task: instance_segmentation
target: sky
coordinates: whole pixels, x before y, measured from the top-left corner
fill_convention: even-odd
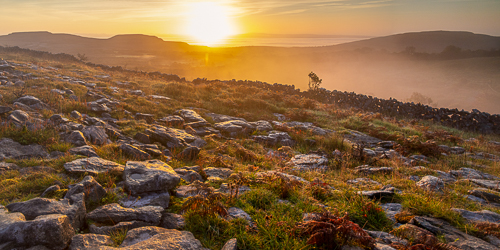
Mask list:
[[[233,28],[233,33],[308,34],[351,36],[381,36],[409,32],[436,30],[470,31],[476,33],[500,36],[500,0],[336,0],[332,1],[278,0],[218,0],[202,2],[213,2],[223,7]],[[145,34],[163,37],[186,35],[186,24],[192,16],[189,5],[201,1],[192,0],[31,0],[0,0],[0,14],[2,21],[0,28],[0,35],[24,31],[47,31],[55,33],[68,33],[94,37],[110,37],[117,34]]]

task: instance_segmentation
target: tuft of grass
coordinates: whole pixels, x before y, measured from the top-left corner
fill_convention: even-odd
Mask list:
[[[111,240],[113,241],[113,247],[119,247],[122,243],[127,235],[128,229],[118,229],[120,230],[115,230],[110,233]]]

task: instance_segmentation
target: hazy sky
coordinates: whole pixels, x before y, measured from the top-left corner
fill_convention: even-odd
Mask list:
[[[458,30],[500,36],[500,0],[338,0],[334,1],[274,0],[221,0],[204,2],[216,2],[225,7],[238,33],[319,34],[379,36],[406,32],[430,30]],[[183,34],[188,19],[189,3],[200,1],[192,0],[76,0],[0,0],[0,15],[2,19],[0,34],[22,31],[49,31],[55,33],[71,33],[92,36],[107,37],[117,34],[138,33],[162,36],[169,34]]]

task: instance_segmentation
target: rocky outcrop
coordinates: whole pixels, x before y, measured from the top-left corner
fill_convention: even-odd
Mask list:
[[[75,232],[71,225],[70,220],[66,215],[59,214],[41,215],[30,221],[26,221],[24,216],[20,213],[8,213],[4,210],[0,208],[0,241],[9,249],[20,247],[27,248],[37,246],[42,246],[56,250],[63,250],[68,246]]]
[[[140,149],[129,144],[123,143],[125,144],[121,144],[119,148],[127,155],[134,158],[138,160],[146,160],[151,158],[151,156],[147,153]]]
[[[125,187],[134,195],[151,192],[165,192],[173,189],[180,181],[180,177],[170,166],[163,162],[158,160],[151,160],[142,162],[136,161],[131,161],[127,162],[123,174],[123,178],[125,182]]]
[[[102,145],[107,143],[108,141],[108,136],[104,127],[98,126],[88,126],[84,128],[83,127],[82,132],[86,139],[90,142],[97,145]]]
[[[81,131],[72,131],[65,139],[65,141],[79,147],[80,146],[88,145],[86,139],[84,135]]]
[[[161,126],[155,126],[155,129],[151,133],[150,138],[154,141],[158,142],[170,149],[177,148],[183,148],[189,146],[193,146],[201,148],[206,145],[206,142],[200,138],[196,136],[186,133],[186,131],[172,128],[168,128]]]
[[[74,229],[80,229],[84,224],[85,215],[86,211],[84,199],[84,194],[79,194],[81,195],[76,195],[70,198],[58,201],[53,199],[39,198],[35,198],[24,202],[20,202],[12,203],[6,206],[9,212],[18,212],[22,213],[27,220],[33,220],[39,216],[43,215],[60,214],[66,215]]]

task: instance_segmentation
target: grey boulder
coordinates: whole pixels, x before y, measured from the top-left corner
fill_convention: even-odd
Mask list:
[[[164,209],[162,207],[154,206],[147,206],[134,209],[130,208],[125,208],[116,203],[112,203],[100,207],[87,214],[86,218],[91,220],[95,222],[109,224],[115,224],[120,222],[133,221],[140,221],[149,223],[152,225],[159,225],[161,221],[162,213]]]
[[[4,138],[0,140],[0,159],[19,159],[42,158],[47,158],[49,155],[43,146],[35,144],[29,145],[22,145],[9,138]]]
[[[65,141],[72,144],[76,146],[83,146],[88,144],[84,135],[81,131],[72,131],[65,139]]]
[[[91,158],[79,159],[64,164],[64,168],[71,174],[81,174],[88,173],[96,175],[102,173],[108,172],[112,170],[123,171],[123,165],[110,161],[102,159],[98,157],[89,157]]]
[[[106,192],[104,188],[91,176],[86,176],[82,181],[76,184],[71,186],[65,196],[65,198],[69,198],[76,194],[84,193],[85,195],[85,200],[89,200],[96,203],[100,201],[106,194]]]
[[[170,166],[163,162],[158,160],[142,161],[131,161],[127,162],[123,173],[123,177],[125,182],[125,187],[130,191],[133,196],[141,193],[156,192],[165,192],[173,189],[180,181],[180,177]]]
[[[84,128],[83,127],[82,132],[86,139],[90,142],[97,145],[102,145],[108,142],[108,136],[107,136],[105,128],[100,126],[88,126]]]

